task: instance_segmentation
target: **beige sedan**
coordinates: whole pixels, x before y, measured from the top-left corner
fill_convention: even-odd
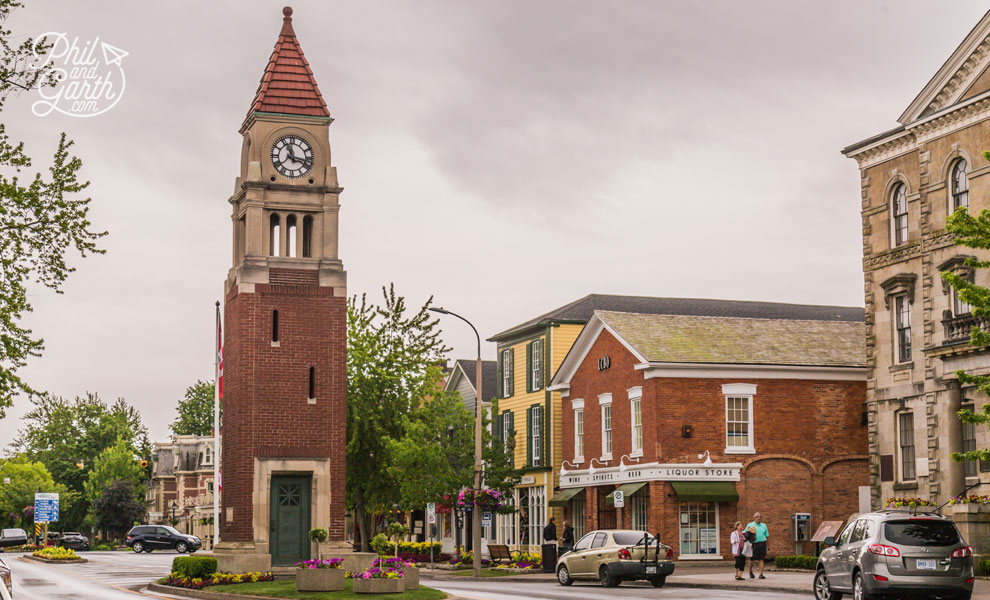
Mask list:
[[[558,559],[556,569],[558,582],[562,585],[570,585],[576,580],[599,580],[604,587],[614,587],[626,580],[649,580],[654,587],[662,587],[668,575],[673,573],[672,549],[647,532],[631,530],[596,530],[585,535],[577,542],[572,550],[564,554]]]

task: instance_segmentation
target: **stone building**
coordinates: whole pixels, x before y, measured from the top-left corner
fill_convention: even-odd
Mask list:
[[[153,448],[150,484],[147,495],[149,522],[157,524],[173,524],[179,531],[197,536],[203,541],[204,549],[212,549],[214,534],[213,505],[215,496],[214,479],[214,440],[212,436],[186,436],[176,436],[174,441],[156,443]]]
[[[874,508],[892,497],[918,497],[940,503],[961,492],[967,484],[989,480],[990,464],[952,462],[950,453],[990,444],[986,432],[962,425],[955,413],[962,407],[980,409],[986,398],[957,381],[956,370],[990,372],[988,355],[969,346],[969,332],[974,325],[985,326],[941,279],[940,272],[954,271],[983,286],[990,285],[987,273],[975,273],[963,263],[966,256],[988,257],[983,253],[955,246],[945,227],[947,217],[958,208],[967,207],[973,214],[990,207],[990,165],[981,154],[990,148],[990,12],[974,28],[898,119],[899,126],[844,148],[843,154],[858,161],[860,176],[868,376],[866,405],[870,436],[870,471]]]
[[[759,511],[770,528],[770,555],[814,553],[810,536],[823,521],[844,519],[859,511],[861,486],[865,493],[868,480],[867,431],[862,419],[866,372],[863,348],[863,312],[858,309],[795,306],[771,318],[723,316],[747,308],[723,301],[722,316],[651,314],[596,311],[580,334],[549,386],[562,394],[562,469],[552,503],[562,507],[578,536],[595,529],[626,528],[657,533],[680,560],[729,559],[727,541],[736,520],[747,522]],[[624,507],[618,510],[612,498],[616,489],[624,492]],[[795,520],[803,524],[803,542],[791,533]]]

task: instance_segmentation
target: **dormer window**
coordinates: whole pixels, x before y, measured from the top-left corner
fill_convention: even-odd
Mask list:
[[[204,451],[204,464],[212,464],[213,460],[212,459],[212,450],[208,445]]]

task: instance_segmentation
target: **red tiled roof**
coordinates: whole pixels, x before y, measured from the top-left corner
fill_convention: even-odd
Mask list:
[[[310,67],[296,38],[291,22],[292,9],[286,6],[283,10],[284,19],[282,28],[248,114],[259,112],[266,112],[325,117],[330,115]]]

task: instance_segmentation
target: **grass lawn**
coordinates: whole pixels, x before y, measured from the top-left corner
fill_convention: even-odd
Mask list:
[[[481,574],[482,577],[499,577],[513,575],[518,575],[519,573],[508,572],[507,570],[499,569],[482,569]],[[473,576],[473,570],[460,570],[456,571],[452,571],[451,574],[458,576]]]
[[[345,589],[337,592],[296,592],[294,579],[213,586],[206,588],[208,591],[221,593],[251,595],[264,597],[312,600],[371,600],[375,599],[386,600],[442,600],[448,596],[445,592],[422,586],[417,590],[407,591],[401,594],[355,594],[352,590],[352,583],[349,579],[345,581]]]

